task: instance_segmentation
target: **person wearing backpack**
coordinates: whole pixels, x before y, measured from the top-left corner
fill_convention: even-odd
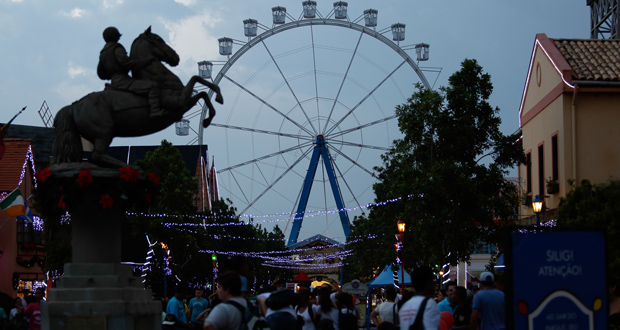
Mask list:
[[[276,282],[276,291],[259,295],[257,299],[258,302],[261,306],[261,311],[264,311],[265,319],[271,330],[294,330],[297,325],[297,314],[293,306],[298,306],[300,297],[292,291],[286,288],[286,281],[281,279]]]
[[[248,308],[247,304],[247,300],[241,297],[241,280],[239,275],[234,272],[227,272],[219,275],[218,280],[217,296],[222,302],[213,308],[205,320],[203,326],[203,330],[237,330],[241,328],[242,324],[245,324],[245,315],[244,311]]]
[[[336,296],[337,304],[339,311],[338,321],[340,330],[358,330],[358,322],[359,316],[356,309],[353,304],[353,296],[346,292],[338,292]]]
[[[315,315],[314,320],[317,325],[317,327],[323,329],[327,327],[326,322],[330,322],[333,323],[333,327],[335,330],[339,330],[339,310],[336,305],[332,301],[330,295],[330,290],[325,287],[320,287],[317,292],[318,300],[318,305],[313,306]]]
[[[300,303],[296,308],[298,324],[296,330],[317,330],[313,320],[314,318],[314,312],[312,306],[312,302],[313,298],[310,291],[306,288],[301,288],[298,290],[298,294],[300,297]]]
[[[397,296],[397,292],[394,286],[390,286],[385,289],[385,294],[387,301],[383,302],[372,311],[370,315],[370,320],[377,326],[381,323],[389,322],[394,325],[398,325],[398,310],[397,305],[395,302]]]
[[[403,330],[411,329],[418,330],[438,330],[440,325],[440,313],[437,304],[433,298],[435,294],[435,286],[434,281],[435,275],[430,267],[424,266],[414,269],[411,275],[412,285],[417,294],[405,302],[404,302],[399,311],[400,329]]]

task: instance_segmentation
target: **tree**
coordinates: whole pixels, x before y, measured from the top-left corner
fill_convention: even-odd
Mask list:
[[[378,234],[371,245],[363,240],[351,245],[360,262],[359,271],[385,266],[377,263],[381,259],[394,260],[395,254],[393,246],[397,219],[403,219],[407,225],[404,246],[406,266],[455,264],[460,261],[467,261],[479,242],[493,243],[500,241],[495,220],[514,221],[514,210],[518,201],[516,187],[505,179],[509,168],[525,160],[522,148],[516,144],[518,135],[504,135],[499,129],[500,121],[498,108],[493,108],[488,101],[493,89],[490,77],[475,60],[465,59],[460,69],[449,78],[449,85],[436,91],[425,89],[420,85],[406,103],[396,107],[399,129],[405,136],[395,141],[389,151],[382,156],[383,165],[374,168],[378,181],[373,187],[377,202],[400,199],[371,209],[368,218],[355,220],[351,236],[356,240],[371,234]],[[370,261],[365,250],[371,246],[378,251],[378,256]]]
[[[213,269],[212,254],[204,251],[217,251],[218,271],[238,268],[244,252],[279,251],[286,250],[282,232],[276,227],[273,232],[268,232],[259,225],[245,224],[241,222],[236,214],[236,209],[230,200],[213,201],[211,211],[200,210],[198,213],[193,203],[193,197],[197,192],[198,187],[196,178],[191,176],[177,148],[164,139],[160,147],[146,154],[145,158],[136,162],[143,170],[160,174],[159,192],[153,196],[149,213],[161,215],[157,217],[142,216],[133,218],[134,235],[143,240],[144,234],[148,233],[152,241],[164,242],[169,247],[172,257],[170,266],[171,272],[183,282],[193,286],[204,286],[213,282]],[[263,260],[256,258],[246,258],[252,278],[258,283],[266,283],[269,276],[268,270],[261,266]],[[163,294],[163,270],[158,268],[153,270],[151,276],[151,288],[158,294]],[[173,276],[169,276],[167,294],[172,293]]]
[[[144,158],[137,161],[136,165],[142,168],[146,173],[153,172],[159,176],[159,182],[157,186],[157,192],[153,195],[148,213],[153,214],[164,214],[160,217],[138,216],[130,218],[134,240],[145,242],[144,234],[148,234],[152,241],[156,241],[168,244],[172,257],[170,267],[173,273],[183,280],[190,274],[186,269],[187,265],[198,262],[199,238],[186,228],[179,229],[177,225],[191,223],[198,224],[203,222],[198,218],[186,216],[196,214],[196,209],[193,204],[194,196],[198,190],[198,180],[191,175],[178,149],[166,140],[162,140],[161,144],[157,149],[147,152]],[[160,285],[156,280],[157,287],[151,287],[157,294],[163,294],[163,280]],[[146,243],[142,255],[146,256]],[[173,293],[173,290],[167,290],[167,293]],[[173,285],[172,281],[166,285]]]
[[[608,271],[607,275],[609,283],[620,284],[620,242],[617,238],[620,233],[620,180],[611,180],[607,183],[603,184],[591,184],[588,180],[584,180],[578,185],[575,186],[571,181],[571,190],[561,200],[559,206],[557,220],[557,227],[565,229],[575,228],[582,229],[586,227],[592,228],[603,229],[606,237],[606,250],[608,263],[607,267]]]
[[[162,213],[183,214],[194,213],[196,209],[193,203],[194,197],[198,189],[198,182],[197,178],[191,175],[178,149],[166,140],[162,140],[160,147],[152,151],[147,152],[144,158],[137,161],[136,165],[148,172],[153,172],[159,175],[160,179],[158,192],[153,198],[150,210],[151,213]]]

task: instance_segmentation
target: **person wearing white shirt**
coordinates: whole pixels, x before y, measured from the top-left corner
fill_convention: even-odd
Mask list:
[[[412,273],[412,285],[417,294],[410,299],[404,302],[399,311],[400,329],[405,330],[409,329],[416,321],[420,317],[425,330],[438,330],[440,325],[440,313],[437,304],[433,298],[435,293],[434,274],[430,267],[423,266],[415,269]],[[421,308],[424,303],[425,307]]]

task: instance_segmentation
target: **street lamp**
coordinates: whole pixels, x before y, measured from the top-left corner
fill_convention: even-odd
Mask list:
[[[404,273],[404,261],[403,263],[404,255],[403,247],[404,241],[404,234],[406,225],[404,221],[400,219],[397,223],[397,226],[399,234],[396,235],[397,239],[399,240],[399,244],[398,249],[400,252],[401,275],[401,294],[405,294]]]
[[[537,226],[539,226],[541,225],[540,216],[541,210],[542,212],[543,201],[540,197],[539,195],[535,195],[535,197],[532,203],[532,207],[535,214],[536,214],[537,220]]]

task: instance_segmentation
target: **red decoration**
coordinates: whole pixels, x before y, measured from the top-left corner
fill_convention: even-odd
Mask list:
[[[66,209],[66,205],[64,201],[64,196],[65,195],[61,196],[59,201],[58,203],[58,207],[64,210]]]
[[[151,203],[152,197],[153,194],[151,193],[147,193],[145,197],[145,199],[147,203]]]
[[[121,173],[120,178],[126,181],[127,182],[136,183],[140,175],[138,171],[134,170],[129,166],[124,167],[119,169]]]
[[[81,170],[76,181],[81,189],[82,188],[89,186],[88,185],[93,182],[93,179],[91,175],[91,170],[92,169],[88,168],[84,170]]]
[[[49,168],[45,168],[45,169],[38,171],[35,175],[35,177],[36,179],[42,181],[40,182],[45,182],[47,178],[51,176],[51,169]]]
[[[103,209],[111,209],[113,205],[114,202],[113,199],[107,194],[103,195],[102,195],[99,202],[101,204]]]
[[[150,172],[148,178],[153,184],[155,186],[157,186],[158,185],[160,181],[160,177],[155,173],[154,172]]]

